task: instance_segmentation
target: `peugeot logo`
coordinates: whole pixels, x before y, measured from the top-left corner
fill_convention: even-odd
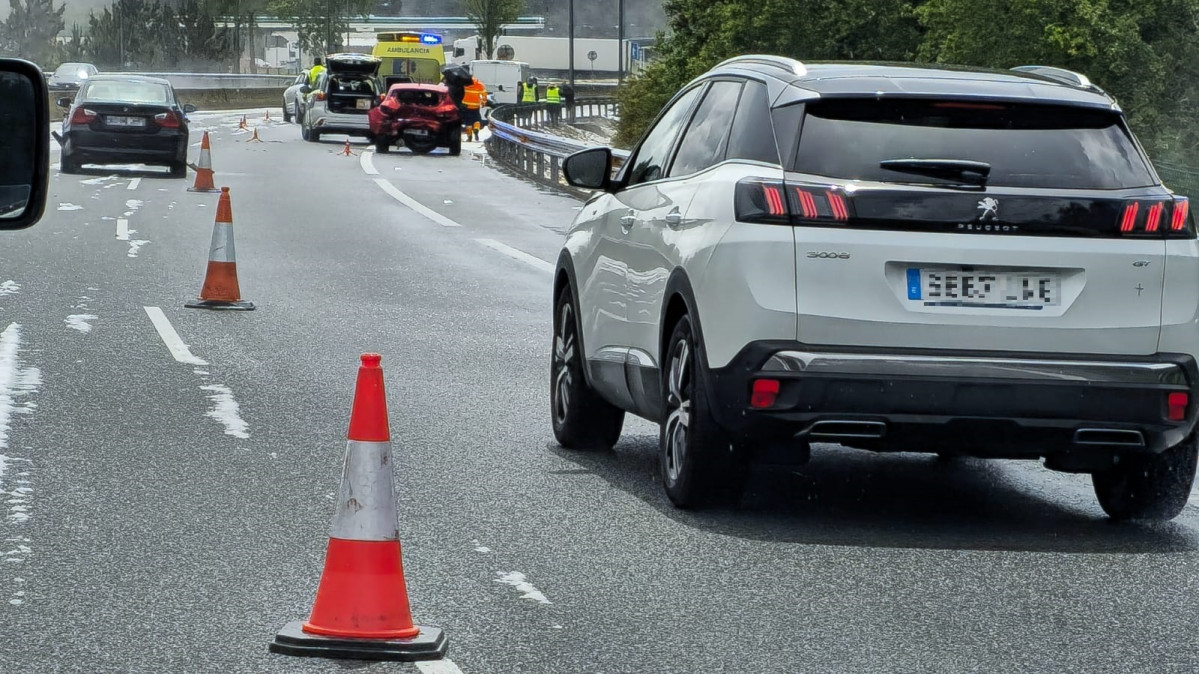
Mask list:
[[[977,208],[982,213],[977,217],[976,222],[987,222],[992,221],[998,218],[998,202],[995,198],[987,197],[978,202]]]

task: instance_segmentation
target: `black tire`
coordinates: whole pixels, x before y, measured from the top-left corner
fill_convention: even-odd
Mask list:
[[[409,136],[405,136],[404,141],[405,146],[414,154],[422,155],[432,152],[437,146],[435,140],[416,140]]]
[[[712,415],[708,392],[703,384],[697,337],[688,316],[684,315],[675,325],[662,361],[662,389],[665,406],[663,419],[660,424],[659,455],[663,484],[669,498],[678,508],[692,508],[738,501],[741,495],[749,470],[747,453],[735,445],[727,433],[717,425]]]
[[[297,101],[294,105],[294,118],[297,124],[303,124],[303,118],[302,109]]]
[[[551,357],[550,388],[551,416],[554,435],[560,445],[568,449],[609,450],[615,445],[621,434],[625,413],[605,400],[587,383],[583,367],[583,355],[578,336],[578,324],[570,288],[564,288],[555,302],[554,337]]]
[[[77,174],[81,173],[81,162],[73,158],[64,151],[61,156],[60,165],[60,172],[63,174]]]
[[[173,162],[169,168],[169,176],[172,178],[185,178],[187,174],[187,166],[185,162]]]
[[[375,149],[378,154],[386,154],[390,151],[390,147],[392,142],[390,138],[380,137],[375,138]]]
[[[311,136],[308,127],[301,122],[301,138],[305,141],[311,141]]]
[[[321,138],[321,133],[313,129],[309,130],[309,141],[316,143],[319,143]]]
[[[288,107],[284,105],[282,110],[283,114],[283,119],[285,123],[290,123],[293,119],[291,112]]]
[[[1189,438],[1159,454],[1123,456],[1113,468],[1092,474],[1093,487],[1102,508],[1113,520],[1169,520],[1178,515],[1186,505],[1193,485],[1199,453],[1199,435],[1193,434]]]
[[[460,130],[455,133],[451,133],[448,145],[449,153],[452,156],[460,156],[462,145],[462,131]]]

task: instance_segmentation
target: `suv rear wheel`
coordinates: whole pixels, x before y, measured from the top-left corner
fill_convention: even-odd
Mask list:
[[[747,456],[716,423],[712,415],[706,389],[700,378],[700,360],[697,347],[698,342],[689,317],[684,315],[674,327],[666,352],[668,359],[664,362],[662,388],[666,414],[660,425],[660,461],[663,483],[669,499],[679,508],[691,508],[721,502],[733,502],[739,499],[748,473]]]
[[[1193,434],[1185,440],[1157,455],[1124,456],[1114,468],[1092,474],[1093,487],[1102,508],[1112,518],[1118,520],[1168,520],[1178,515],[1186,505],[1193,485],[1199,453],[1199,434]]]
[[[572,449],[611,449],[620,437],[624,419],[624,411],[610,404],[588,385],[583,370],[583,356],[578,337],[578,327],[570,288],[566,287],[560,292],[555,307],[554,340],[551,361],[550,390],[552,424],[555,437],[561,446]]]

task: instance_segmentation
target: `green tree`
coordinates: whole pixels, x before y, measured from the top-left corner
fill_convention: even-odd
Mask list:
[[[291,20],[297,28],[301,45],[305,52],[317,54],[334,53],[343,49],[342,36],[348,31],[350,18],[367,16],[376,6],[376,0],[272,0],[269,5],[270,11],[278,16]]]
[[[490,59],[494,54],[495,44],[502,31],[504,25],[512,22],[519,17],[525,6],[525,0],[464,0],[463,8],[467,17],[475,27],[483,42],[482,47],[486,58]]]
[[[73,23],[70,32],[69,41],[65,44],[63,54],[63,62],[78,62],[86,60],[88,56],[88,50],[87,39],[83,32],[82,27],[77,23]]]
[[[1138,136],[1155,157],[1179,158],[1194,154],[1199,145],[1194,129],[1199,117],[1191,104],[1199,94],[1199,78],[1195,78],[1199,51],[1199,0],[929,0],[916,10],[927,32],[918,54],[922,59],[934,62],[1005,68],[1026,64],[1052,65],[1082,72],[1117,99]]]
[[[57,52],[56,38],[64,28],[63,16],[65,5],[53,6],[53,0],[9,0],[10,8],[9,16],[0,27],[0,52],[32,61],[48,68],[56,60]]]
[[[626,147],[637,141],[659,110],[682,85],[724,59],[745,53],[768,53],[807,59],[911,60],[920,44],[921,29],[913,10],[914,2],[909,0],[666,0],[664,7],[668,22],[668,32],[658,37],[657,60],[620,92],[622,112],[616,143]]]

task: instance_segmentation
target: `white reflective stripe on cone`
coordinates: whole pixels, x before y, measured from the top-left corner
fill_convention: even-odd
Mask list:
[[[341,485],[336,499],[336,506],[330,536],[344,540],[371,541],[385,541],[398,540],[397,517],[392,476],[390,465],[390,442],[368,442],[349,440],[347,449]]]
[[[210,256],[209,260],[213,262],[236,262],[234,241],[231,223],[215,223],[213,231],[210,249]]]

